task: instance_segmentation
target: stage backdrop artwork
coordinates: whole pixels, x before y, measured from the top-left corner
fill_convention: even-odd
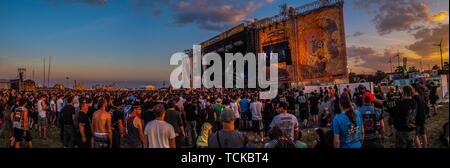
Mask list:
[[[325,80],[345,77],[347,73],[347,68],[346,49],[344,28],[342,12],[342,6],[338,5],[330,7],[324,8],[308,14],[297,17],[297,26],[298,56],[300,67],[300,80],[306,80],[323,79]]]

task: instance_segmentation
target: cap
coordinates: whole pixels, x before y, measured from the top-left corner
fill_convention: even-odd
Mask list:
[[[363,102],[364,101],[368,98],[370,102],[370,103],[374,101],[375,100],[375,96],[371,93],[369,92],[365,92],[362,97]]]
[[[229,122],[234,121],[235,118],[234,117],[233,111],[229,108],[224,108],[222,112],[220,118],[221,116],[220,120],[223,122]]]

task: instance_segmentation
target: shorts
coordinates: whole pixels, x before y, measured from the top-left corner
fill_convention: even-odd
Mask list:
[[[94,148],[109,148],[110,143],[109,145],[108,133],[94,133]]]
[[[312,114],[310,115],[318,115],[319,111],[318,109],[311,109],[310,113]]]
[[[415,137],[415,133],[414,131],[406,132],[401,132],[397,131],[395,135],[396,142],[395,144],[396,148],[413,148],[415,147],[414,142]]]
[[[47,127],[48,123],[48,121],[46,117],[42,118],[43,117],[39,117],[38,124],[39,122],[39,125],[43,127]]]
[[[381,139],[377,138],[369,140],[364,140],[362,146],[364,148],[383,148],[383,144],[381,143]]]
[[[252,120],[252,128],[253,132],[259,132],[263,131],[263,127],[264,129],[263,125],[262,120]]]
[[[34,121],[37,125],[38,117],[39,119],[38,114],[37,112],[31,112],[31,117]]]
[[[300,116],[299,117],[301,121],[309,119],[309,117],[307,108],[301,108],[300,111]]]
[[[23,136],[25,130],[16,128],[14,128],[14,132],[15,142],[20,142],[24,140],[27,142],[31,141],[32,139],[30,131],[27,130],[26,133],[25,137],[24,134]]]
[[[426,134],[426,130],[425,125],[417,125],[415,131],[416,136],[422,136]]]

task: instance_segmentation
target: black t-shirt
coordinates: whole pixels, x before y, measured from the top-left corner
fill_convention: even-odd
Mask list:
[[[417,125],[421,125],[425,124],[426,116],[426,106],[424,102],[422,97],[418,95],[414,95],[413,98],[416,101],[417,105],[416,123]]]
[[[401,99],[401,95],[397,93],[388,93],[387,96],[387,100],[383,102],[385,102],[386,109],[387,107],[387,112],[390,114],[394,113],[397,109],[397,106],[399,102]]]
[[[74,125],[72,115],[75,115],[75,110],[74,106],[70,105],[67,105],[63,107],[61,111],[62,115],[63,123],[66,125],[72,125],[72,126]]]
[[[379,94],[375,94],[376,99],[383,101],[385,100],[384,96],[383,95],[378,93]],[[382,104],[374,103],[375,108],[383,109],[383,105]]]
[[[319,98],[316,96],[311,96],[309,99],[311,107],[311,110],[318,110],[319,106],[318,108]]]
[[[94,113],[95,113],[96,109],[92,106],[88,108],[87,116],[88,116],[90,120],[91,118],[91,121]]]
[[[271,102],[266,102],[268,103],[264,103],[264,107],[263,120],[268,121],[272,121],[272,120],[276,114],[275,115],[275,110],[274,110]]]
[[[119,110],[115,110],[112,112],[111,123],[111,124],[114,130],[119,130],[119,120],[123,121],[124,116],[123,111]]]
[[[181,128],[180,128],[182,125],[182,120],[180,112],[173,109],[168,109],[166,112],[166,114],[165,121],[172,125],[174,127],[175,133],[181,133]]]
[[[353,97],[355,102],[356,106],[361,107],[363,105],[362,94],[358,92],[355,92]]]
[[[415,100],[411,99],[405,99],[401,101],[400,101],[397,108],[398,110],[393,113],[394,122],[394,126],[397,131],[407,132],[412,131],[415,129],[415,125],[413,124],[415,121],[417,108],[417,104]]]
[[[196,108],[196,106],[192,104],[186,104],[184,107],[184,109],[186,113],[186,120],[189,121],[195,121],[197,119],[197,115],[195,114]]]
[[[78,121],[80,124],[84,124],[85,134],[87,139],[90,139],[92,137],[91,122],[91,121],[86,113],[82,112],[80,112],[78,116]]]
[[[159,103],[155,102],[151,101],[153,102],[145,102],[143,105],[144,110],[152,109],[152,108],[158,104]]]
[[[144,128],[145,126],[148,122],[155,120],[153,119],[155,119],[154,112],[151,110],[145,110],[142,114],[142,118],[144,122]]]
[[[288,95],[287,100],[289,104],[289,105],[288,109],[291,110],[295,110],[295,100],[293,96],[289,96]]]

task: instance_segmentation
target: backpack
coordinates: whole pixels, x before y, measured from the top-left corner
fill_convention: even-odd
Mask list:
[[[304,104],[307,103],[307,100],[305,95],[302,95],[297,97],[298,100],[297,100],[300,104]]]
[[[416,128],[416,124],[417,108],[417,104],[416,102],[413,106],[408,109],[407,118],[406,117],[408,127],[411,128]]]
[[[362,113],[364,129],[365,131],[365,138],[368,139],[373,139],[378,137],[378,132],[380,128],[380,121],[382,117],[382,113],[381,110],[372,106],[371,107],[371,111],[359,111]]]

